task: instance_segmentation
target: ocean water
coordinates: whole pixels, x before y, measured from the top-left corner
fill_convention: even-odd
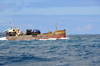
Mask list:
[[[66,39],[52,40],[39,40],[23,41],[10,41],[6,40],[6,38],[2,36],[1,38],[0,36],[0,66],[100,66],[100,35],[68,35]]]

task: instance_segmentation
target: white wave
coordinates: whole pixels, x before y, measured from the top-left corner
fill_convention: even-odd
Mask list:
[[[6,37],[1,37],[0,40],[7,40]]]
[[[64,38],[59,38],[62,39],[71,39],[68,37]]]
[[[48,39],[38,39],[41,40],[57,40],[57,38],[50,38]],[[68,37],[64,38],[58,38],[61,39],[71,39]]]
[[[56,40],[56,38],[50,38],[48,39],[38,39],[41,40]]]

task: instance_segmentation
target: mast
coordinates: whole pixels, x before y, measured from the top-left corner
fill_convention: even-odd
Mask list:
[[[57,21],[56,23],[56,33],[57,31]]]

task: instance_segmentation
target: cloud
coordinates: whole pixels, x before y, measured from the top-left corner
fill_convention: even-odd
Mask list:
[[[1,12],[3,10],[4,12],[5,9],[14,7],[14,4],[1,4],[0,7]]]
[[[15,11],[11,8],[10,8],[6,10],[1,13],[0,14],[1,15],[24,15],[28,14],[39,15],[100,15],[100,7],[99,6],[97,7],[58,7],[44,8],[24,8],[19,11]],[[7,11],[7,12],[6,13],[6,11]]]
[[[71,15],[69,14],[73,15],[71,14],[78,15],[100,15],[100,7],[96,7],[99,6],[100,6],[100,3],[98,0],[91,0],[93,1],[89,0],[82,0],[84,1],[77,0],[73,1],[75,0],[68,1],[70,0],[65,0],[61,1],[61,0],[56,1],[52,0],[8,0],[10,1],[5,0],[4,2],[3,0],[1,4],[0,2],[1,6],[0,4],[0,10],[3,10],[3,16],[5,13],[10,15],[11,14],[16,14],[14,15],[21,14],[19,15],[24,14],[28,14],[43,15]],[[99,5],[95,5],[98,4],[99,4]],[[89,4],[91,5],[88,5]]]
[[[0,5],[0,8],[2,8],[2,5]]]
[[[1,4],[0,6],[0,10],[2,10],[3,6]]]
[[[89,25],[83,27],[79,27],[72,30],[79,32],[86,32],[92,30],[92,28],[95,26],[91,24],[87,24]]]
[[[20,9],[28,7],[28,6],[31,7],[31,3],[44,2],[48,2],[48,0],[8,0],[10,1],[4,0],[6,1],[0,1],[0,11],[12,8],[14,11],[19,11]],[[37,4],[36,3],[36,5],[37,5]]]
[[[0,21],[0,22],[4,22],[2,21]]]
[[[27,25],[31,28],[35,25]]]
[[[46,8],[46,9],[54,7],[82,7],[95,6],[100,6],[100,1],[98,0],[62,0],[64,1],[59,0],[55,1],[57,0],[11,0],[7,1],[9,0],[3,0],[5,1],[0,1],[1,6],[0,4],[0,10],[4,10],[8,8],[11,8],[16,11],[19,11],[24,8],[31,8],[29,7],[34,8]]]
[[[24,0],[24,2],[49,2],[49,0]]]

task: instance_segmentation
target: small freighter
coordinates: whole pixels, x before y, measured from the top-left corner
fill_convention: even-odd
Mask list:
[[[10,27],[12,28],[7,29],[4,31],[6,34],[6,39],[9,40],[32,40],[37,39],[35,40],[48,39],[55,39],[66,38],[66,30],[65,29],[63,30],[57,30],[57,22],[56,25],[56,29],[54,33],[53,31],[53,33],[49,31],[46,33],[41,33],[40,30],[34,29],[35,30],[29,29],[27,29],[25,34],[24,32],[23,34],[22,30],[21,32],[19,28],[13,28],[13,26]]]

